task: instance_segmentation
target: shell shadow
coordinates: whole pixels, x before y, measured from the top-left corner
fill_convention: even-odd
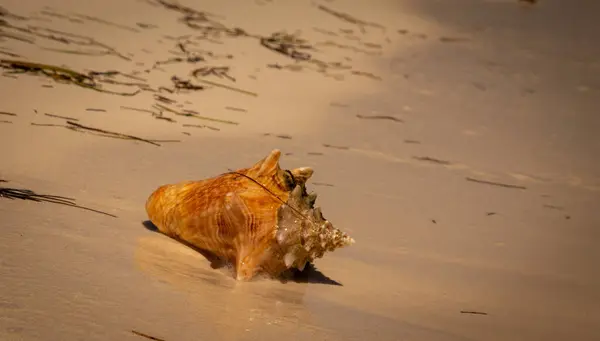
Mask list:
[[[323,284],[338,286],[343,286],[343,284],[330,278],[317,269],[312,263],[307,263],[303,271],[295,270],[292,272],[291,281],[298,283]],[[285,283],[285,280],[280,280],[284,283]]]
[[[311,263],[307,263],[303,271],[300,271],[295,269],[286,276],[278,279],[281,283],[285,283],[289,281],[300,283],[321,284],[339,286],[343,286],[343,284],[328,277],[320,271]],[[185,241],[170,237],[171,238],[194,250],[207,259],[210,263],[211,268],[218,269],[225,267],[227,264],[214,254],[206,250],[201,249]],[[147,220],[142,222],[142,225],[148,230],[153,232],[160,233],[157,227],[150,221]]]

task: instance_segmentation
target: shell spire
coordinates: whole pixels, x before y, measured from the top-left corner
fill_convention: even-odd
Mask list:
[[[320,207],[314,207],[316,199],[316,194],[307,194],[303,185],[297,185],[291,193],[286,204],[280,207],[278,213],[278,219],[277,242],[286,260],[286,266],[297,265],[298,269],[303,268],[305,264],[323,256],[325,252],[351,245],[356,241],[352,238],[337,228],[324,218]]]

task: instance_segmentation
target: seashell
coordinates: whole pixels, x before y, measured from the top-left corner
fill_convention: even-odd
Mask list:
[[[232,265],[237,280],[249,280],[261,273],[277,278],[292,268],[303,270],[306,264],[336,249],[353,244],[354,240],[325,219],[320,208],[314,206],[317,197],[316,193],[306,193],[306,181],[314,174],[310,167],[282,170],[279,165],[281,151],[273,150],[268,156],[251,167],[238,170],[200,181],[190,181],[162,186],[152,193],[146,203],[146,210],[151,222],[164,234],[209,253]]]

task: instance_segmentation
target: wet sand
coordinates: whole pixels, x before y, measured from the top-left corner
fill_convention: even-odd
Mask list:
[[[599,252],[600,140],[595,135],[600,128],[600,63],[593,14],[600,10],[593,0],[567,4],[549,0],[530,6],[513,1],[377,1],[377,6],[360,1],[182,1],[187,10],[166,1],[25,2],[3,1],[0,19],[0,94],[0,180],[0,186],[74,198],[77,204],[108,213],[114,217],[63,205],[0,198],[0,276],[0,340],[145,340],[131,330],[165,340],[307,340],[595,340],[600,338],[600,291]],[[319,201],[328,219],[352,236],[358,243],[320,258],[309,276],[290,283],[263,280],[235,282],[226,270],[216,270],[197,252],[143,227],[145,198],[160,184],[208,177],[253,164],[274,148],[282,149],[282,167],[312,166],[316,171],[308,186],[319,193]],[[73,84],[73,77],[58,83],[52,73],[13,73],[16,61],[54,65],[84,73],[115,70],[121,73],[93,74],[94,81],[112,94]],[[262,46],[259,39],[283,31],[307,39],[286,55]],[[74,124],[142,138],[137,141],[79,127]]]

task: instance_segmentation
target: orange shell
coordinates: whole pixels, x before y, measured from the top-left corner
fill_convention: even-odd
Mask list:
[[[306,194],[305,183],[312,174],[312,169],[305,167],[287,171],[280,168],[278,162],[281,155],[280,150],[274,150],[268,156],[251,167],[204,180],[183,182],[178,184],[160,186],[146,201],[146,210],[150,219],[162,233],[205,251],[233,265],[236,279],[247,280],[262,272],[275,277],[293,267],[302,270],[305,264],[336,248],[352,244],[354,240],[335,228],[324,219],[319,208],[314,208],[316,194]]]

